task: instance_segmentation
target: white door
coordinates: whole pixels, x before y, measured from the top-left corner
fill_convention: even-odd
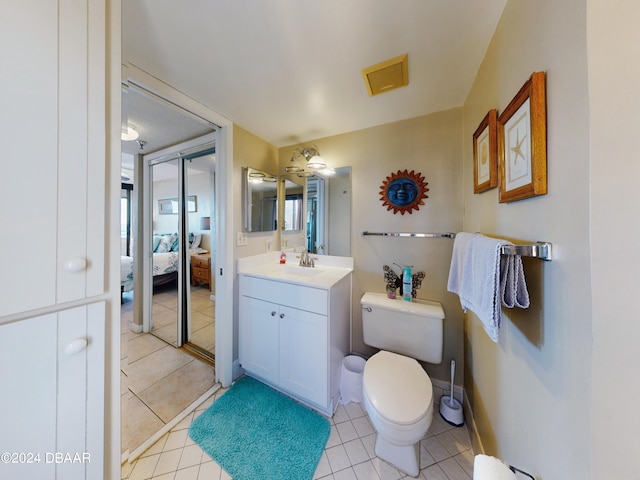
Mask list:
[[[4,157],[0,186],[4,198],[11,200],[0,214],[0,224],[11,228],[13,234],[5,236],[4,249],[15,254],[5,256],[0,281],[0,317],[102,294],[104,290],[105,212],[105,161],[106,143],[105,0],[46,2],[38,0],[22,0],[3,4],[0,20],[0,55],[4,64],[0,92],[0,128]]]
[[[2,391],[0,395],[0,410],[2,417],[2,433],[0,443],[2,478],[27,478],[35,480],[102,478],[104,433],[105,303],[99,302],[0,326],[0,361],[3,366]]]

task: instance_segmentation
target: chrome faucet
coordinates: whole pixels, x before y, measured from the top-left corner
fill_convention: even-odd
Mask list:
[[[304,250],[298,258],[300,258],[299,266],[306,267],[315,267],[314,258],[310,257],[309,253],[307,249],[304,249]]]

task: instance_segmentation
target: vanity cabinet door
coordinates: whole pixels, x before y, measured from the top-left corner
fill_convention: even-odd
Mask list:
[[[328,346],[327,342],[328,322],[327,316],[282,306],[280,310],[280,385],[283,389],[321,406],[326,406],[328,394],[327,390],[328,380]]]
[[[279,317],[280,305],[246,296],[240,296],[240,306],[239,359],[242,368],[263,379],[274,384],[278,383],[279,341]]]

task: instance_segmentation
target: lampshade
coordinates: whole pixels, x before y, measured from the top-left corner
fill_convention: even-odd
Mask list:
[[[137,139],[139,135],[137,131],[131,127],[127,126],[126,133],[124,132],[121,133],[121,139],[124,141],[132,141]]]
[[[202,230],[210,230],[210,217],[201,217],[200,228]]]
[[[320,155],[315,155],[308,160],[307,167],[313,170],[318,170],[322,169],[327,168],[326,162],[324,160]]]

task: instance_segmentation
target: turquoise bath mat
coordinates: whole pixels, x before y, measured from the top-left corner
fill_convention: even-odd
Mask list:
[[[189,430],[190,437],[236,480],[297,480],[312,479],[329,436],[330,427],[327,419],[278,392],[250,377],[242,377],[210,407],[194,420]]]

